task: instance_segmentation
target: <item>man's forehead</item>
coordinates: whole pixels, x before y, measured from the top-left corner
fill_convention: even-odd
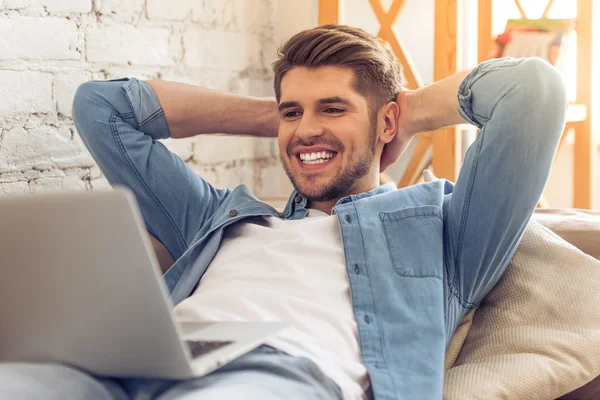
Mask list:
[[[281,82],[280,93],[281,91],[281,102],[294,101],[318,101],[322,99],[330,99],[337,98],[351,101],[353,97],[359,95],[354,88],[354,75],[353,71],[346,68],[329,66],[314,68],[296,67],[286,73]]]

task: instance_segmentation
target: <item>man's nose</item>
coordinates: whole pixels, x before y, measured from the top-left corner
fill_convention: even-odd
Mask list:
[[[324,134],[324,129],[323,125],[319,122],[317,117],[308,113],[304,113],[301,118],[300,124],[298,126],[296,132],[296,136],[305,141],[307,141],[314,137],[320,136]]]

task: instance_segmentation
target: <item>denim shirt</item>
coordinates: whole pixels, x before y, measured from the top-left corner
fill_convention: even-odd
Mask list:
[[[563,82],[554,68],[540,59],[505,59],[487,61],[469,73],[458,89],[459,112],[481,131],[468,151],[456,183],[438,180],[401,189],[392,184],[340,199],[332,210],[339,221],[362,359],[369,373],[375,399],[442,399],[445,350],[461,318],[491,290],[506,269],[545,185],[565,122],[566,94]],[[164,244],[176,261],[163,277],[175,305],[191,295],[218,250],[226,229],[256,216],[290,219],[305,218],[308,200],[294,191],[282,213],[257,199],[244,184],[232,190],[215,188],[196,174],[157,140],[169,137],[169,129],[156,95],[146,83],[135,79],[83,83],[76,93],[73,109],[74,124],[110,184],[127,186],[134,192],[148,230]]]

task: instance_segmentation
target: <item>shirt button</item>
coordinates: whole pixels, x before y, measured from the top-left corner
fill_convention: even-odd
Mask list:
[[[365,315],[364,318],[364,320],[366,324],[370,324],[370,321],[369,317]]]
[[[296,196],[294,200],[295,203],[300,203],[302,201],[302,197],[300,196]]]
[[[229,215],[230,217],[234,217],[237,216],[238,213],[237,210],[233,209],[231,211],[230,209]]]
[[[345,218],[346,222],[350,223],[351,221],[351,217],[348,215],[346,215]]]
[[[357,275],[361,274],[360,273],[360,270],[358,265],[355,265],[355,266],[354,270]]]

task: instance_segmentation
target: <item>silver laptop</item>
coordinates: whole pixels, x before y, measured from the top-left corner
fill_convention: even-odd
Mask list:
[[[0,361],[56,362],[74,366],[98,375],[182,379],[205,375],[259,346],[270,336],[285,328],[285,322],[255,322],[177,323],[174,318],[171,303],[134,197],[127,189],[118,188],[112,191],[44,194],[0,198]]]

